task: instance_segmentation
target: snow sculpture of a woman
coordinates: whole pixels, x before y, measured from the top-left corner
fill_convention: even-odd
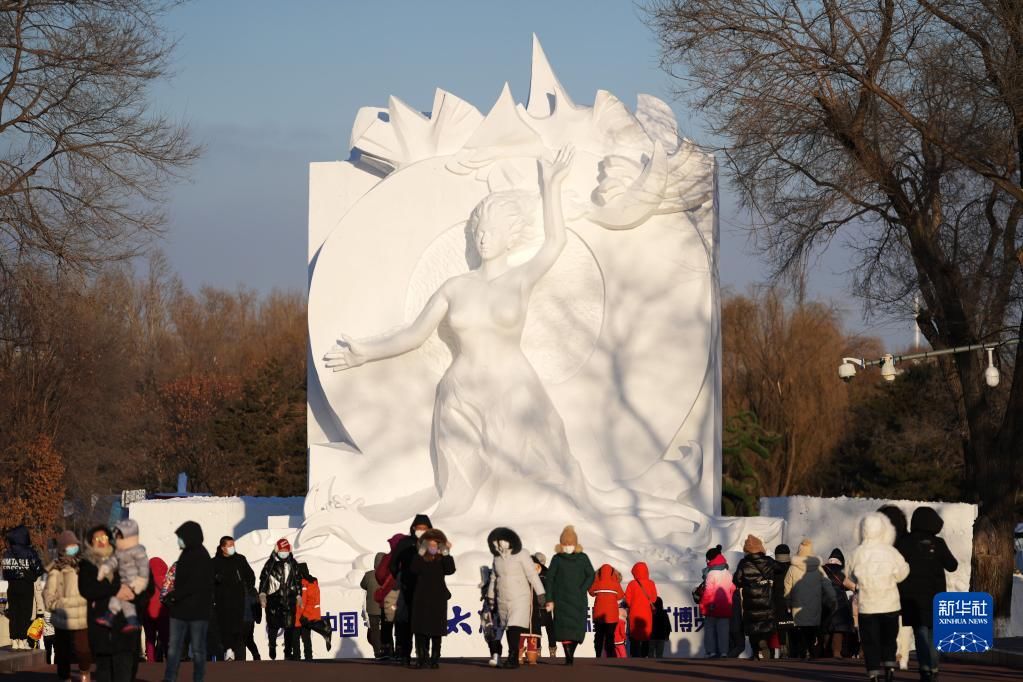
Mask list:
[[[538,252],[526,262],[513,267],[508,260],[526,221],[535,195],[522,191],[497,191],[486,196],[470,214],[468,230],[480,259],[479,268],[447,280],[431,297],[418,317],[408,326],[379,338],[356,340],[342,335],[341,342],[323,357],[327,367],[337,371],[404,354],[422,345],[443,321],[454,335],[453,360],[437,386],[430,445],[439,504],[433,513],[439,517],[464,513],[474,506],[491,510],[500,505],[501,496],[515,495],[507,489],[516,480],[546,487],[549,492],[585,506],[586,486],[580,467],[570,452],[563,422],[536,372],[522,351],[521,343],[531,292],[543,276],[553,267],[566,246],[566,231],[560,195],[574,155],[572,147],[561,148],[552,164],[541,167],[544,241]]]

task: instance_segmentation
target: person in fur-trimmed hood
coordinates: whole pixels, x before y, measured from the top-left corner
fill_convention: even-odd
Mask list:
[[[487,539],[488,547],[493,555],[493,578],[489,584],[488,598],[496,602],[500,621],[505,628],[509,651],[504,667],[517,668],[521,634],[531,627],[532,609],[541,609],[545,603],[545,589],[528,551],[524,551],[520,538],[512,529],[499,527],[491,531]],[[533,605],[534,593],[538,603]]]
[[[454,560],[450,553],[452,544],[441,530],[433,528],[424,532],[417,542],[417,554],[413,559],[409,569],[416,578],[416,595],[411,608],[411,627],[414,635],[417,655],[416,668],[426,667],[429,658],[429,668],[438,668],[441,649],[441,640],[447,633],[448,600],[452,597],[446,585],[445,576],[454,574],[456,569]]]
[[[555,638],[563,643],[566,665],[573,665],[575,650],[585,637],[588,606],[587,590],[592,585],[595,573],[588,556],[584,553],[573,526],[569,525],[562,532],[548,571],[547,581],[546,608],[553,613]]]
[[[121,584],[127,586],[138,596],[149,586],[149,559],[145,547],[139,544],[139,529],[136,521],[130,518],[119,521],[114,528],[115,552],[100,565],[98,576],[100,580],[111,580],[115,572],[120,579]],[[135,605],[130,601],[119,600],[115,595],[109,599],[106,613],[97,619],[97,623],[106,627],[111,627],[117,613],[123,613],[127,622],[123,628],[123,632],[138,632],[142,627]]]

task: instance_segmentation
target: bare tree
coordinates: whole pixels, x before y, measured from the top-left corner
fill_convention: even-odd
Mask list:
[[[918,292],[924,305],[915,319],[933,348],[999,341],[1022,334],[1023,249],[1020,242],[1023,196],[1020,180],[1023,109],[1023,7],[1015,0],[811,0],[653,0],[647,11],[661,42],[663,64],[685,84],[680,89],[709,115],[714,132],[721,135],[733,181],[755,216],[754,231],[780,274],[790,273],[840,233],[859,250],[859,260],[852,267],[854,288],[874,311],[912,316],[911,300]],[[942,364],[959,412],[968,491],[981,507],[974,535],[974,587],[993,593],[1001,618],[1008,615],[1011,587],[1011,543],[1015,500],[1023,491],[1023,345],[1001,357],[1011,376],[996,392],[984,386],[982,354],[960,354]]]
[[[85,270],[105,261],[134,256],[162,226],[159,202],[169,182],[198,156],[199,149],[189,141],[187,129],[151,112],[146,88],[167,75],[172,45],[158,21],[170,0],[0,0],[0,276],[11,277],[15,263],[43,261]]]

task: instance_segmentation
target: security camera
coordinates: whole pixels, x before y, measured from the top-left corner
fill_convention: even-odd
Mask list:
[[[989,363],[984,374],[987,385],[992,388],[997,387],[1000,380],[999,370],[994,366],[993,359],[993,348],[989,348],[987,350]]]
[[[881,375],[884,380],[890,382],[894,381],[898,373],[895,367],[894,359],[891,354],[886,354],[880,359],[882,360],[881,367]]]
[[[844,362],[839,366],[838,371],[839,377],[844,381],[848,383],[856,376],[856,366],[850,362]]]

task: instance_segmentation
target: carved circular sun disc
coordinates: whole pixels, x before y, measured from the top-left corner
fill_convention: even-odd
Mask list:
[[[537,285],[531,295],[522,342],[523,351],[545,384],[557,384],[568,380],[583,366],[593,351],[600,334],[604,309],[604,283],[596,260],[581,238],[569,230],[566,248],[555,265]],[[448,279],[469,272],[464,222],[459,223],[442,232],[423,252],[410,276],[405,301],[405,321],[410,322],[416,318],[429,298]],[[450,337],[443,325],[417,352],[428,368],[439,377],[451,363]],[[541,240],[533,239],[528,245],[513,252],[509,260],[513,266],[527,261],[539,248]]]

